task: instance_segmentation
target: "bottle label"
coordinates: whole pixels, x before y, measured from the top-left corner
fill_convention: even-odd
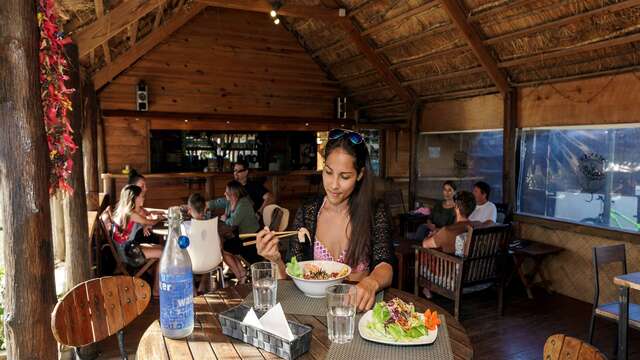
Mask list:
[[[163,329],[179,330],[192,326],[194,320],[193,297],[193,278],[191,273],[173,274],[160,273],[160,324]]]

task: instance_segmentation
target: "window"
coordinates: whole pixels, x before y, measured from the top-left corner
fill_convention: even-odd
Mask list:
[[[457,185],[458,190],[472,190],[473,184],[478,181],[484,181],[490,184],[492,190],[490,196],[492,202],[501,202],[502,196],[503,137],[502,130],[455,133],[420,133],[418,148],[418,174],[417,193],[418,197],[437,199],[442,199],[442,183],[447,180],[453,180]]]
[[[640,132],[640,126],[631,127],[526,129],[520,133],[520,165],[518,195],[518,210],[522,213],[548,217],[591,225],[634,231],[639,231],[640,227],[638,223],[640,187],[640,153],[637,149]]]

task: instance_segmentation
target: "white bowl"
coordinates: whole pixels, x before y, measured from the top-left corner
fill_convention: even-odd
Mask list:
[[[314,264],[321,267],[324,270],[329,273],[334,272],[340,272],[345,267],[349,268],[346,274],[337,278],[325,280],[307,280],[303,278],[292,276],[287,270],[287,275],[292,278],[297,288],[303,292],[307,296],[313,298],[322,298],[326,297],[326,290],[329,286],[341,283],[351,272],[351,268],[345,264],[333,261],[312,261],[304,261],[297,263],[304,269],[305,264]]]

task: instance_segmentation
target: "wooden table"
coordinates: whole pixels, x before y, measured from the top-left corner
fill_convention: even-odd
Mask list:
[[[550,281],[546,279],[542,270],[542,263],[546,257],[563,251],[564,249],[556,246],[529,240],[520,240],[527,243],[525,246],[508,249],[513,258],[515,268],[526,290],[529,299],[533,299],[531,288],[537,284],[533,282],[537,274],[540,277],[541,281],[537,283],[543,286],[547,291],[551,291]],[[533,269],[529,272],[525,272],[524,263],[528,259],[533,260]],[[512,277],[506,282],[509,283]]]
[[[203,296],[199,296],[194,299],[196,316],[195,328],[193,334],[184,340],[173,340],[163,337],[157,320],[147,329],[140,340],[136,356],[136,360],[181,359],[279,359],[275,355],[247,344],[228,337],[222,334],[217,315],[228,308],[238,305],[251,291],[251,285],[242,285],[234,287],[228,287]],[[445,315],[453,352],[455,359],[473,359],[473,351],[470,341],[464,328],[446,311],[425,299],[418,298],[408,293],[393,289],[386,289],[385,294],[385,299],[399,297],[416,305],[417,311],[424,311],[427,307],[436,310]],[[329,348],[330,342],[327,335],[326,318],[322,316],[292,315],[288,313],[287,318],[313,327],[310,351],[300,358],[305,359],[325,359]]]
[[[629,289],[632,289],[640,291],[640,272],[631,273],[614,277],[614,284],[619,286],[620,292],[620,304],[618,326],[618,346],[617,359],[626,360],[628,356],[627,346],[628,340],[629,310]]]

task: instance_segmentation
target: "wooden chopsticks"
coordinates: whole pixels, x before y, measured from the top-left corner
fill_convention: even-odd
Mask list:
[[[283,232],[274,232],[274,233],[278,239],[281,238],[293,236],[293,235],[297,235],[298,231],[285,231]],[[256,236],[258,234],[256,233],[251,233],[247,234],[240,234],[239,237],[241,239],[251,238]],[[257,241],[255,240],[253,241],[243,242],[243,246],[248,246],[255,245]]]

